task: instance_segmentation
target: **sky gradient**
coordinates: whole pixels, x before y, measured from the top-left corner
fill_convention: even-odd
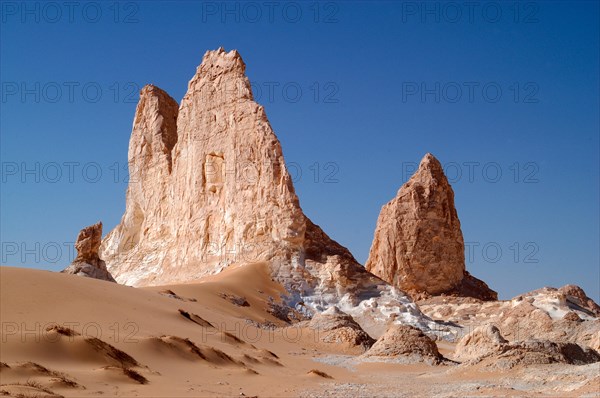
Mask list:
[[[124,211],[127,182],[127,150],[139,89],[152,82],[180,101],[206,49],[237,49],[246,63],[256,101],[263,105],[282,146],[304,212],[333,238],[349,249],[362,264],[366,261],[380,207],[393,198],[425,153],[432,152],[443,164],[454,189],[457,209],[467,247],[467,270],[490,285],[503,299],[544,286],[580,285],[594,299],[600,302],[599,161],[599,2],[473,2],[470,8],[461,3],[429,2],[198,2],[194,1],[80,2],[73,9],[60,2],[4,2],[2,8],[0,61],[1,99],[1,264],[60,270],[73,259],[72,243],[80,229],[101,219],[106,234],[118,223]]]

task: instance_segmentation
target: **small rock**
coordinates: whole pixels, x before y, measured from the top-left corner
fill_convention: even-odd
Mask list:
[[[83,228],[79,233],[75,243],[75,247],[78,253],[74,261],[66,268],[60,272],[92,278],[113,282],[116,282],[108,270],[104,261],[99,256],[99,249],[101,244],[102,234],[102,222],[97,222],[99,223]]]

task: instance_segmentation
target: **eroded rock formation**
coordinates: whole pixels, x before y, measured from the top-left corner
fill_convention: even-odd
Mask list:
[[[476,329],[464,336],[457,344],[455,351],[455,358],[461,361],[465,361],[475,359],[493,352],[501,352],[501,347],[508,343],[508,342],[501,334],[499,330],[495,325],[487,324],[476,328]]]
[[[144,260],[146,251],[148,256],[155,256],[162,240],[172,239],[170,228],[165,222],[173,201],[173,194],[170,183],[173,162],[172,151],[177,141],[177,119],[179,108],[177,102],[161,89],[152,85],[147,85],[141,91],[134,120],[129,146],[128,156],[130,177],[126,197],[126,209],[120,224],[105,239],[102,247],[103,255],[110,267],[116,261],[120,262],[115,270],[123,283],[131,282],[125,275],[148,273],[148,278],[157,277]]]
[[[301,311],[322,311],[334,304],[355,317],[360,316],[362,326],[370,327],[374,336],[381,334],[381,321],[390,313],[399,313],[398,322],[435,326],[422,315],[414,303],[402,293],[365,270],[344,247],[331,239],[304,215],[285,164],[280,143],[269,124],[264,108],[254,101],[249,80],[245,74],[245,65],[237,51],[219,50],[206,52],[179,107],[164,91],[152,86],[143,88],[136,112],[129,150],[132,179],[127,191],[126,210],[121,222],[103,241],[102,255],[118,282],[131,285],[155,285],[193,281],[207,274],[214,273],[234,263],[269,261],[272,276],[284,285],[289,293],[285,302]]]
[[[435,342],[420,330],[411,326],[403,325],[397,325],[391,324],[386,331],[363,356],[366,358],[394,358],[401,362],[427,362],[431,364],[439,364],[445,360],[439,352]]]
[[[352,347],[358,347],[364,351],[370,348],[373,344],[376,341],[370,337],[351,316],[339,310],[337,307],[333,306],[325,311],[314,316],[307,324],[310,329],[314,330],[319,341],[326,344],[345,345]]]
[[[301,247],[306,231],[306,223],[284,163],[280,145],[271,128],[262,107],[253,101],[249,81],[245,74],[245,65],[237,52],[220,50],[205,53],[203,61],[188,86],[188,90],[180,106],[162,90],[148,85],[141,92],[129,148],[129,161],[133,179],[128,188],[125,214],[120,224],[104,241],[103,252],[111,268],[123,283],[141,285],[182,282],[196,279],[232,263],[257,261]]]
[[[547,287],[519,295],[511,300],[485,302],[471,298],[446,296],[436,296],[418,302],[420,309],[431,318],[450,322],[463,326],[463,335],[483,324],[494,324],[504,337],[510,341],[520,341],[532,339],[569,343],[573,343],[600,351],[600,321],[591,310],[597,305],[590,299],[584,306],[581,300],[566,292],[577,292],[576,296],[587,297],[584,291],[576,286],[568,285],[558,289]]]
[[[566,285],[556,290],[558,291],[556,293],[564,295],[564,300],[567,305],[571,307],[587,313],[588,314],[596,317],[600,317],[600,306],[589,297],[586,294],[582,288],[578,286],[574,285]]]
[[[367,270],[405,291],[417,295],[423,293],[432,295],[447,294],[465,295],[486,300],[495,300],[498,296],[485,283],[471,276],[465,268],[464,242],[460,224],[454,202],[454,193],[444,173],[440,162],[428,152],[422,160],[416,173],[400,189],[396,197],[382,208],[379,216],[371,249],[366,265]]]
[[[100,259],[99,254],[99,249],[101,244],[102,234],[102,222],[83,228],[79,233],[75,245],[78,254],[72,263],[61,272],[114,282],[115,280],[107,269],[105,262]]]
[[[478,328],[461,339],[456,347],[455,357],[469,365],[479,364],[483,366],[504,369],[509,369],[519,365],[524,366],[543,364],[562,363],[576,365],[581,365],[600,362],[600,354],[593,350],[574,343],[556,342],[545,340],[530,340],[511,342],[503,338],[498,329],[490,324]]]

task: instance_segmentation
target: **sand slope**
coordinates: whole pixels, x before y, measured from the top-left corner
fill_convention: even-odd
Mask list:
[[[544,391],[546,395],[565,396],[596,392],[592,374],[597,373],[597,364],[582,367],[539,367],[540,380],[552,372],[560,382],[548,391],[531,376],[531,370],[514,369],[509,373],[498,374],[452,366],[404,365],[396,363],[362,363],[355,354],[348,356],[347,347],[330,344],[325,349],[318,341],[314,331],[308,334],[301,328],[291,327],[272,314],[283,288],[270,279],[265,263],[231,267],[220,274],[195,283],[139,289],[98,280],[44,271],[0,266],[0,311],[2,322],[0,341],[0,390],[14,396],[182,396],[388,396],[419,396],[436,394],[503,395],[524,392],[511,389],[518,384],[525,392]],[[451,352],[454,346],[443,342],[442,353]]]
[[[299,350],[294,341],[287,342],[275,330],[256,328],[255,323],[268,322],[275,325],[283,323],[268,312],[270,298],[277,300],[282,287],[271,281],[263,264],[254,264],[243,267],[234,267],[220,275],[195,284],[138,289],[92,279],[46,271],[1,267],[2,362],[8,365],[0,370],[2,389],[15,393],[34,388],[14,384],[32,382],[60,395],[93,396],[102,392],[109,395],[178,396],[251,395],[296,395],[304,381],[296,376],[317,367],[327,370],[328,366],[317,366],[307,355],[290,357],[288,352]],[[52,381],[59,374],[76,383],[77,387]],[[147,380],[144,385],[126,372],[131,370]],[[231,297],[244,299],[248,305],[240,306],[232,302]],[[48,370],[38,372],[25,370],[36,366]],[[265,378],[276,378],[278,383],[266,383]],[[61,325],[62,334],[56,330],[55,325]]]

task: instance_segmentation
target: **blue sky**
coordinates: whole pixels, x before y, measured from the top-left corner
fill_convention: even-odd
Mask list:
[[[547,285],[580,284],[595,301],[600,301],[599,239],[599,2],[473,2],[472,9],[460,2],[198,2],[194,1],[82,2],[70,9],[64,2],[2,2],[0,70],[1,90],[1,152],[2,159],[1,220],[2,264],[60,270],[73,258],[70,246],[81,228],[102,219],[106,233],[118,223],[125,207],[127,147],[139,89],[149,82],[158,85],[180,101],[206,49],[238,49],[247,64],[247,73],[283,147],[303,209],[323,230],[351,250],[360,262],[366,261],[380,207],[392,198],[424,154],[431,151],[445,166],[455,191],[456,203],[468,249],[467,268],[506,298]]]

